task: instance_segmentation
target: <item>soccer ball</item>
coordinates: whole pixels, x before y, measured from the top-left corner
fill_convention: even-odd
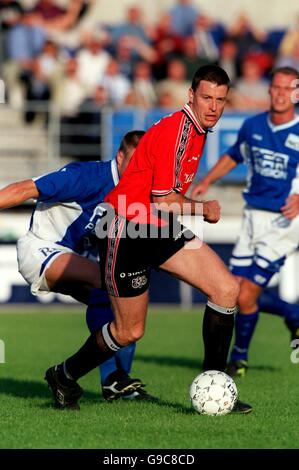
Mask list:
[[[215,370],[208,370],[198,375],[193,381],[190,387],[190,396],[191,402],[195,410],[199,413],[215,416],[224,415],[230,412],[233,408],[237,399],[238,393],[236,385],[232,378],[223,372]]]

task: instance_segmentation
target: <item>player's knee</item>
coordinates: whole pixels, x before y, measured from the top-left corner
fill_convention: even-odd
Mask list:
[[[250,290],[242,288],[240,291],[238,299],[238,305],[241,312],[245,312],[252,311],[256,309],[256,302],[255,297],[250,291]]]
[[[239,283],[237,279],[232,275],[229,275],[222,284],[220,288],[220,294],[223,299],[224,302],[231,304],[236,304],[237,302],[240,289]]]
[[[117,329],[116,332],[117,340],[120,344],[125,346],[131,343],[138,341],[143,336],[144,332],[144,326],[142,325],[134,325],[133,327],[126,329]]]

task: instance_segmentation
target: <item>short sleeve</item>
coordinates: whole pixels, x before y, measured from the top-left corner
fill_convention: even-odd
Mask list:
[[[82,195],[86,194],[86,190],[88,186],[88,176],[84,167],[79,163],[72,163],[58,170],[35,178],[33,179],[39,192],[38,202],[58,202],[76,200],[77,196],[82,198]]]
[[[237,140],[233,146],[228,149],[226,153],[234,160],[235,160],[237,164],[242,163],[246,160],[247,154],[248,131],[248,126],[247,121],[245,121],[242,126],[238,133],[238,135]]]

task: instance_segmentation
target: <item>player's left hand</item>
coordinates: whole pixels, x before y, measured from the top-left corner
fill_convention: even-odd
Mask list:
[[[299,213],[299,194],[291,194],[286,200],[286,201],[285,205],[281,207],[281,211],[284,216],[288,219],[291,220],[296,217]]]

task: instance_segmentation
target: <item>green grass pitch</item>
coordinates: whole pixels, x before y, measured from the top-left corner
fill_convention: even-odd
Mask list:
[[[249,415],[228,415],[221,417],[199,416],[190,406],[188,390],[192,379],[200,372],[203,349],[201,334],[202,315],[199,308],[185,313],[175,308],[151,308],[148,316],[146,334],[138,344],[132,374],[146,381],[148,391],[161,399],[160,404],[119,401],[111,404],[104,402],[99,392],[98,372],[94,371],[79,381],[84,389],[80,412],[62,411],[53,408],[51,395],[43,379],[44,371],[50,366],[64,359],[75,351],[88,335],[83,312],[70,308],[52,312],[48,307],[32,313],[5,312],[2,307],[0,337],[5,343],[5,363],[0,363],[0,448],[19,449],[93,448],[102,449],[236,449],[240,448],[262,449],[299,448],[299,397],[298,390],[299,364],[291,363],[290,356],[289,335],[281,319],[262,314],[251,349],[250,360],[251,367],[247,377],[237,381],[240,398],[252,404],[255,410]]]

